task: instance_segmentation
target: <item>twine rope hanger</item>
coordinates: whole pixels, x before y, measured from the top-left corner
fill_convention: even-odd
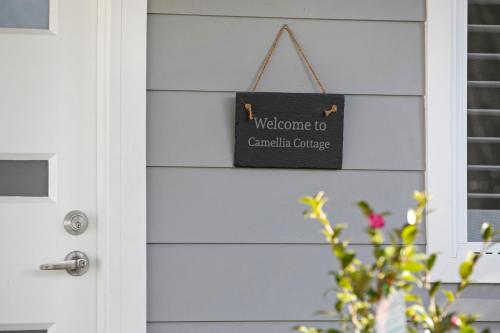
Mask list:
[[[256,92],[257,87],[260,82],[264,72],[267,67],[281,37],[286,30],[295,48],[298,53],[300,58],[314,79],[320,89],[322,93],[327,93],[323,85],[320,81],[312,66],[306,56],[303,50],[290,27],[285,23],[280,29],[277,34],[261,65],[258,71],[255,79],[251,87],[251,92]]]
[[[261,65],[251,86],[250,91],[255,92],[270,61],[273,55],[278,43],[282,36],[285,31],[287,32],[302,62],[305,66],[323,94],[325,94],[326,90],[315,72],[311,64],[306,56],[295,35],[291,29],[287,24],[284,24],[279,30]],[[253,119],[253,114],[252,105],[249,103],[245,103],[244,106],[245,110],[248,114],[248,119],[251,120]],[[325,110],[325,116],[329,115],[333,112],[337,112],[337,106],[334,104],[330,110]]]

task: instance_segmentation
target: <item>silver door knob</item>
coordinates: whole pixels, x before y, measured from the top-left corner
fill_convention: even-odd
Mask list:
[[[66,270],[68,274],[75,276],[79,276],[84,274],[88,271],[89,265],[89,260],[87,256],[83,252],[79,251],[73,251],[66,256],[63,261],[51,263],[44,264],[40,265],[40,270]]]

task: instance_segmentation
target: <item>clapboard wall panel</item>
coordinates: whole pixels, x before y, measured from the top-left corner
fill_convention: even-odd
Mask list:
[[[327,171],[250,169],[200,168],[148,168],[148,242],[153,243],[315,243],[322,242],[323,238],[319,233],[319,225],[311,221],[304,221],[302,214],[304,206],[297,202],[298,198],[304,195],[313,195],[324,189],[331,200],[327,207],[335,223],[350,223],[345,235],[355,243],[366,243],[367,239],[363,231],[366,227],[366,222],[354,204],[357,200],[364,199],[369,200],[378,210],[391,210],[394,214],[388,217],[388,228],[399,226],[405,221],[406,208],[413,203],[410,197],[412,190],[424,188],[423,172],[412,171]]]
[[[328,91],[332,93],[402,95],[422,95],[424,82],[423,23],[413,22],[361,21],[283,19],[172,15],[153,15],[148,18],[148,89],[161,90],[242,91],[247,90],[275,34],[283,23],[287,23],[295,30],[302,45]],[[263,78],[260,89],[266,91],[312,92],[317,89],[308,76],[289,40],[284,39],[277,49],[268,71]]]
[[[321,19],[390,20],[413,21],[423,21],[425,17],[425,0],[317,0],[313,1],[307,0],[255,0],[251,1],[241,0],[213,0],[209,1],[201,0],[148,0],[148,12],[159,14],[206,15],[268,17]]]
[[[194,92],[150,91],[148,95],[148,166],[230,167],[233,165],[234,141],[234,93]],[[346,109],[344,123],[344,154],[343,169],[404,170],[424,170],[424,120],[423,99],[419,97],[383,96],[352,96],[346,96]],[[386,126],[389,120],[392,126]]]
[[[315,315],[314,311],[330,309],[334,301],[333,294],[322,297],[327,289],[333,286],[333,278],[327,273],[336,267],[336,262],[333,258],[327,245],[266,244],[256,245],[229,244],[219,245],[169,245],[148,245],[148,320],[152,322],[200,322],[255,321],[307,321],[322,320],[327,318]],[[500,285],[472,285],[458,302],[458,308],[467,313],[481,313],[480,321],[498,321]],[[368,262],[372,259],[371,249],[365,246],[354,246],[359,258]],[[452,285],[444,286],[453,289]]]
[[[280,320],[316,320],[320,317],[314,315],[314,311],[329,309],[333,303],[332,297],[323,297],[325,291],[332,286],[332,277],[327,274],[335,266],[328,245],[211,245],[148,245],[148,321],[227,321]],[[370,248],[358,247],[360,258],[367,259],[371,257]]]

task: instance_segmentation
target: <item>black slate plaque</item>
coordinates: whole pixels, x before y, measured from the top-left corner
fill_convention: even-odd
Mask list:
[[[238,92],[236,96],[235,125],[235,152],[234,165],[240,167],[299,168],[336,169],[342,169],[344,101],[344,96],[336,94],[305,93]],[[249,114],[244,104],[250,105],[253,119],[249,119]]]

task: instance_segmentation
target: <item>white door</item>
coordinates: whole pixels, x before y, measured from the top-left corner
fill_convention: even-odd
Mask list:
[[[50,0],[51,6],[57,6],[57,10],[51,9],[51,23],[57,22],[57,31],[41,33],[0,30],[0,172],[4,172],[0,201],[0,331],[22,330],[64,333],[96,333],[96,253],[97,189],[96,88],[97,1]],[[64,270],[40,270],[40,265],[64,260],[66,255],[77,249],[89,257],[89,270],[81,276],[72,276]],[[63,228],[63,218],[71,210],[80,210],[88,216],[88,228],[82,235],[72,235]],[[78,265],[85,265],[85,261],[79,261]]]

